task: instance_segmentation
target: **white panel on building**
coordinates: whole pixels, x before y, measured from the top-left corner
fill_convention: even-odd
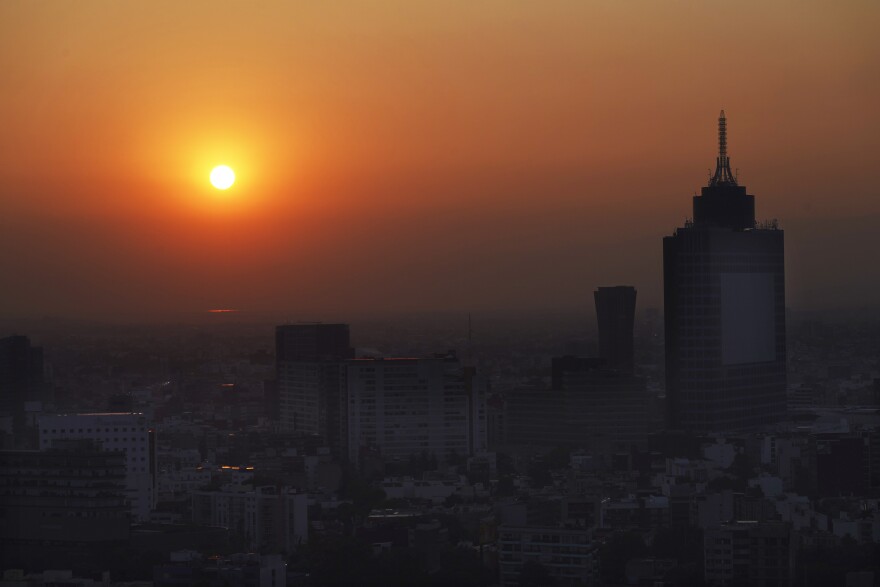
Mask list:
[[[776,359],[775,344],[775,297],[774,276],[770,273],[722,273],[720,277],[722,326],[722,364],[727,365],[773,361]]]

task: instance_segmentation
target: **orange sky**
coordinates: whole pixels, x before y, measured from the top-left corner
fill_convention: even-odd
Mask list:
[[[803,308],[874,303],[880,283],[875,251],[880,250],[880,199],[877,186],[880,86],[880,4],[872,0],[844,2],[508,2],[117,2],[0,2],[0,111],[4,112],[0,148],[0,315],[112,316],[232,308],[303,315],[391,310],[589,309],[592,290],[599,285],[634,284],[642,307],[661,304],[661,239],[690,215],[690,196],[704,184],[714,156],[717,111],[727,110],[731,161],[757,202],[758,216],[779,218],[786,231],[788,304]],[[217,192],[206,181],[210,168],[223,162],[236,169],[238,181],[229,192]]]

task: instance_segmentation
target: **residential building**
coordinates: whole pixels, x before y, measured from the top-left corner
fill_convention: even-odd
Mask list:
[[[204,585],[208,587],[284,587],[286,583],[286,565],[282,556],[277,554],[238,553],[221,557],[204,558],[199,553],[191,551],[177,551],[170,554],[170,562],[154,567],[152,584],[156,587],[186,587],[194,585]]]
[[[705,530],[704,538],[704,556],[705,580],[709,585],[723,587],[730,585],[748,584],[757,587],[787,587],[794,583],[795,540],[790,525],[782,522],[756,522],[738,521]]]
[[[463,368],[454,354],[427,358],[355,359],[347,364],[348,428],[348,455],[353,462],[359,462],[362,454],[377,453],[387,460],[405,460],[411,456],[426,453],[442,460],[452,456],[466,457],[486,450],[487,442],[486,409],[486,382],[470,368]]]
[[[155,506],[158,494],[155,434],[147,418],[142,413],[87,413],[83,414],[43,415],[38,420],[40,450],[51,449],[55,442],[78,439],[92,439],[101,450],[125,453],[126,470],[125,491],[134,521],[149,521],[150,512]]]
[[[520,574],[525,564],[530,561],[544,566],[557,585],[592,585],[598,581],[598,558],[599,542],[593,539],[592,530],[587,528],[568,528],[552,526],[523,526],[503,525],[498,528],[498,544],[500,575],[500,583],[502,587],[518,585]]]
[[[305,542],[308,537],[308,524],[307,495],[286,487],[238,485],[229,484],[218,490],[200,490],[192,492],[193,522],[199,525],[224,527],[243,540],[248,549],[259,552],[292,552],[296,546]]]
[[[130,528],[129,507],[125,500],[126,465],[123,451],[102,451],[91,440],[57,442],[55,447],[44,451],[26,450],[0,451],[0,550],[10,557],[20,551],[33,551],[50,545],[111,543],[128,540]],[[4,565],[16,562],[3,558]]]
[[[0,338],[0,415],[6,414],[12,417],[12,430],[15,437],[14,443],[10,443],[8,447],[33,448],[30,435],[26,433],[27,421],[25,406],[26,402],[44,402],[49,399],[48,388],[44,380],[43,348],[32,346],[28,337],[18,335]]]
[[[282,429],[288,432],[320,436],[337,456],[344,457],[347,447],[345,381],[345,361],[353,357],[353,350],[350,346],[349,326],[345,324],[304,323],[276,326],[276,364],[277,390],[279,406],[278,417]]]

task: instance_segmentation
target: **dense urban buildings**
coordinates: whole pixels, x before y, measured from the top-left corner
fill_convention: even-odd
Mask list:
[[[53,447],[42,451],[30,450],[0,451],[0,539],[6,549],[36,549],[48,544],[109,543],[128,539],[130,531],[130,510],[125,500],[126,465],[124,452],[120,450],[103,450],[90,440],[57,441]]]
[[[786,355],[785,288],[783,233],[774,222],[756,223],[754,196],[748,194],[731,170],[726,141],[726,119],[723,110],[719,119],[719,154],[714,175],[707,186],[693,200],[693,219],[663,241],[666,357],[666,391],[671,427],[698,432],[749,430],[780,421],[786,412]]]
[[[790,525],[779,522],[762,522],[751,520],[727,523],[706,531],[705,538],[705,577],[708,584],[720,587],[735,585],[768,586],[794,585],[795,539]]]
[[[754,222],[754,201],[732,174],[726,154],[726,119],[721,119],[721,150],[715,176],[694,203],[694,218],[665,242],[669,374],[663,370],[664,341],[658,308],[637,309],[635,286],[598,287],[593,295],[597,329],[590,329],[584,311],[554,319],[475,321],[434,317],[355,323],[238,323],[224,311],[212,326],[75,328],[65,337],[43,332],[6,339],[5,381],[22,381],[0,416],[4,436],[0,459],[0,584],[133,587],[173,585],[321,587],[327,585],[428,585],[601,587],[605,585],[797,586],[822,585],[872,586],[880,573],[880,324],[794,311],[783,321],[782,231]],[[675,427],[661,423],[666,390]],[[16,431],[11,417],[14,410],[26,416]]]
[[[513,526],[501,525],[498,530],[500,585],[504,587],[519,585],[523,570],[529,563],[543,567],[553,584],[566,585],[592,585],[598,580],[598,542],[593,539],[592,531],[586,528],[567,528],[556,526]]]
[[[297,546],[305,543],[308,536],[307,495],[289,488],[272,486],[252,487],[240,484],[231,484],[217,490],[197,490],[192,492],[193,510],[193,521],[197,524],[228,528],[243,538],[247,550],[257,552],[277,552],[292,553]]]

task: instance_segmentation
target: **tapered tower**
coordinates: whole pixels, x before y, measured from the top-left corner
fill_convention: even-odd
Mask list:
[[[750,430],[778,421],[784,417],[786,405],[786,359],[783,231],[773,222],[755,224],[755,197],[748,194],[731,171],[727,148],[727,120],[723,110],[718,121],[719,148],[715,172],[709,182],[693,200],[693,219],[664,239],[664,300],[666,356],[666,390],[670,425],[674,428],[702,432]]]

